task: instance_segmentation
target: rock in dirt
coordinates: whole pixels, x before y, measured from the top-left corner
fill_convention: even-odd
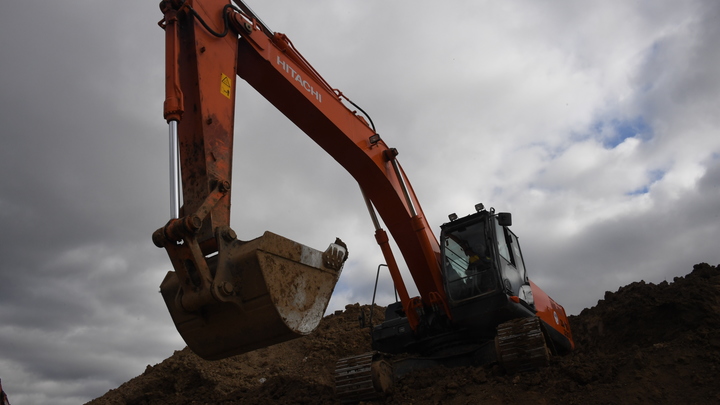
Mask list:
[[[657,284],[636,282],[607,293],[597,305],[569,318],[578,349],[568,356],[552,358],[550,367],[534,372],[507,376],[498,366],[426,369],[409,374],[397,383],[391,395],[379,404],[511,404],[525,402],[543,404],[695,404],[720,403],[720,280],[720,272],[717,267],[702,263],[695,266],[690,274]],[[89,403],[93,405],[214,404],[335,404],[332,385],[334,366],[338,358],[370,351],[369,329],[360,325],[361,312],[369,315],[369,306],[348,305],[344,311],[325,317],[316,332],[307,337],[216,362],[204,361],[186,349],[179,351],[160,364],[148,367],[144,373]],[[375,307],[373,317],[376,323],[382,321],[384,309]]]

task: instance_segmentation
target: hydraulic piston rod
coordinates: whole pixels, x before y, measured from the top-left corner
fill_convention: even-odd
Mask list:
[[[170,180],[170,211],[172,220],[180,217],[180,173],[179,156],[178,133],[178,121],[174,120],[169,120],[169,158]]]

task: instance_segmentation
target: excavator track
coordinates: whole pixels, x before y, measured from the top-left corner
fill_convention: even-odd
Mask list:
[[[541,328],[539,317],[530,317],[512,320],[499,325],[497,328],[496,346],[498,361],[508,373],[512,373],[528,371],[547,366],[549,361],[550,353],[546,344],[545,338]]]
[[[348,404],[380,399],[389,391],[393,383],[393,372],[392,365],[381,357],[377,352],[369,352],[359,355],[340,359],[336,364],[335,377],[335,385],[336,397],[341,403]]]

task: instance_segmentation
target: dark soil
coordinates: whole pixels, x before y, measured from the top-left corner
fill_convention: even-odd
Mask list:
[[[595,307],[587,309],[570,319],[577,348],[571,355],[553,358],[549,367],[538,371],[508,376],[496,365],[447,369],[442,367],[411,373],[397,382],[393,392],[382,404],[511,404],[524,402],[542,404],[695,404],[720,403],[720,293],[720,270],[702,262],[689,275],[658,284],[636,282],[606,294]],[[333,369],[338,358],[370,351],[369,328],[360,326],[361,311],[369,316],[369,306],[348,305],[344,311],[325,317],[317,330],[310,336],[216,362],[203,361],[186,348],[157,365],[147,367],[144,373],[88,403],[92,405],[122,404],[129,405],[178,404],[335,404],[333,389]],[[375,308],[374,321],[382,320],[384,308]]]

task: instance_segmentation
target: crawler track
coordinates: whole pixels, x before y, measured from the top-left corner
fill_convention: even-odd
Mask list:
[[[370,352],[359,355],[341,359],[336,363],[335,378],[335,384],[336,396],[339,401],[346,404],[379,399],[389,390],[393,383],[393,371],[390,363],[380,358],[380,355],[376,352]]]
[[[498,356],[498,360],[505,370],[511,373],[531,370],[546,366],[548,365],[550,354],[540,324],[539,318],[535,317],[517,319],[503,323],[497,327],[496,347]]]

